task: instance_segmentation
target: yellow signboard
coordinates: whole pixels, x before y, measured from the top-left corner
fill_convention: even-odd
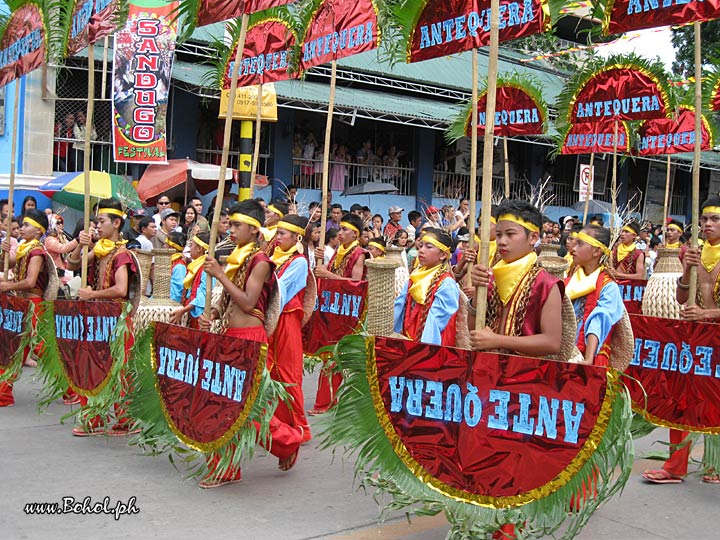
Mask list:
[[[237,91],[233,113],[233,119],[240,120],[255,120],[257,113],[257,97],[259,86],[239,87]],[[277,122],[277,97],[273,83],[262,84],[262,99],[261,120],[265,122]],[[222,90],[219,111],[219,118],[225,118],[228,106],[229,92],[229,90]]]

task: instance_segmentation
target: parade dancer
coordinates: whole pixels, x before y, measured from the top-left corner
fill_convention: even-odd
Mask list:
[[[459,306],[460,291],[451,271],[448,262],[453,245],[452,236],[440,229],[428,228],[422,231],[418,252],[419,267],[412,272],[408,281],[395,301],[394,331],[403,335],[414,341],[447,346],[456,346],[456,319]]]
[[[184,234],[180,232],[173,232],[166,236],[165,244],[168,248],[176,251],[171,256],[171,283],[170,296],[171,300],[181,303],[184,289],[184,280],[187,274],[187,265],[183,253],[186,242],[186,238]]]
[[[277,327],[270,339],[268,350],[268,368],[273,379],[287,384],[286,390],[292,399],[291,405],[281,401],[275,413],[276,417],[290,425],[302,427],[304,432],[303,442],[309,441],[311,437],[310,426],[304,411],[303,372],[302,322],[304,314],[304,300],[309,272],[308,261],[298,248],[301,243],[308,222],[307,218],[296,215],[287,215],[278,222],[275,236],[276,244],[272,256],[280,294],[281,312]]]
[[[702,248],[692,247],[685,252],[683,259],[683,275],[677,280],[676,299],[681,305],[680,315],[685,320],[694,321],[718,322],[720,318],[720,197],[714,196],[703,202],[700,224],[705,241]],[[670,429],[670,456],[661,469],[652,469],[644,471],[641,477],[648,482],[658,484],[681,483],[687,474],[691,445],[687,438],[690,432]],[[685,305],[689,298],[689,286],[691,270],[694,266],[697,270],[697,291],[696,304],[691,306]],[[713,470],[703,476],[703,481],[707,483],[720,484],[720,475]]]
[[[452,269],[456,279],[461,280],[467,274],[467,265],[472,262],[473,264],[481,262],[477,259],[479,255],[480,239],[476,234],[475,236],[474,249],[465,248],[462,255],[457,263]],[[492,205],[491,209],[488,260],[486,266],[491,267],[501,260],[497,252],[496,229],[498,213],[498,205]],[[480,226],[481,216],[477,219],[478,226]]]
[[[215,258],[207,257],[203,267],[205,272],[219,281],[224,290],[219,304],[212,307],[211,321],[203,315],[199,320],[201,329],[208,331],[212,319],[221,319],[225,335],[241,339],[269,343],[264,327],[265,313],[275,281],[274,264],[260,249],[257,240],[262,226],[263,212],[262,206],[253,199],[234,204],[230,211],[230,236],[237,245],[228,258],[225,272]],[[291,469],[295,464],[304,433],[303,427],[290,426],[273,415],[269,427],[272,440],[270,452],[279,458],[279,468],[285,471]],[[198,484],[203,488],[213,488],[240,481],[241,469],[237,468],[218,478],[214,475],[220,459],[218,454],[210,454],[208,458],[209,474]]]
[[[620,241],[614,247],[612,251],[612,263],[613,267],[606,270],[614,279],[640,280],[644,280],[646,276],[644,261],[645,257],[644,252],[638,249],[635,241],[640,231],[640,225],[636,222],[630,222],[622,227],[620,235]]]
[[[13,281],[6,281],[0,282],[0,292],[6,293],[13,291],[33,302],[36,308],[33,314],[32,326],[34,331],[37,319],[37,311],[43,298],[43,293],[47,289],[49,282],[48,268],[46,262],[46,252],[40,240],[47,230],[48,226],[48,220],[45,214],[35,209],[31,209],[26,211],[21,228],[22,243],[20,243],[14,255],[10,257],[10,267],[15,269],[15,276]],[[14,405],[12,382],[2,382],[0,386],[0,407]],[[12,246],[10,241],[7,237],[2,243],[2,253],[9,252]],[[0,375],[4,372],[1,368]],[[29,355],[30,350],[25,353]]]
[[[315,276],[320,278],[354,281],[364,280],[366,271],[364,263],[369,254],[359,244],[362,227],[362,219],[354,214],[347,214],[340,219],[338,236],[340,240],[340,244],[327,266],[323,264],[318,264],[315,269]],[[308,413],[312,415],[317,415],[328,411],[334,403],[342,378],[342,373],[334,373],[330,377],[324,369],[319,376],[317,393],[314,407]],[[316,261],[322,260],[323,252],[320,248],[316,248]]]
[[[99,238],[88,254],[90,285],[77,291],[80,300],[96,300],[126,302],[130,300],[130,285],[133,275],[138,272],[138,266],[133,256],[127,249],[121,234],[125,219],[121,203],[112,198],[99,201],[97,213],[97,230]],[[82,437],[96,435],[122,436],[128,434],[130,422],[125,416],[124,405],[115,402],[114,407],[116,422],[108,431],[104,429],[105,420],[101,417],[83,418],[82,425],[73,428],[73,435]],[[80,231],[79,236],[79,245],[68,258],[69,269],[76,270],[80,267],[82,246],[92,246],[92,237],[89,231]],[[125,362],[133,341],[132,337],[125,344]],[[80,404],[84,406],[88,402],[87,397],[80,396]],[[131,318],[126,322],[131,330]]]
[[[384,258],[386,255],[386,242],[384,237],[376,237],[369,240],[368,244],[367,249],[372,259],[376,260]]]
[[[278,223],[284,216],[288,214],[289,208],[289,204],[279,201],[272,201],[266,208],[264,214],[264,226],[261,230],[264,239],[267,244],[264,251],[270,256],[272,254],[276,244],[275,236]]]
[[[199,329],[198,321],[204,310],[206,297],[206,274],[202,270],[207,254],[210,232],[199,232],[190,239],[190,255],[192,260],[186,267],[186,274],[183,280],[182,307],[177,308],[170,314],[170,324],[182,324],[183,315],[188,314],[187,327]]]

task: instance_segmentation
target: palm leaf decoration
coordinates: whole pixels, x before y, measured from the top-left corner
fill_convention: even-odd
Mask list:
[[[508,523],[516,525],[518,538],[540,538],[557,534],[554,538],[572,539],[601,503],[620,491],[629,478],[634,456],[634,450],[629,430],[632,419],[629,396],[624,386],[617,382],[608,383],[608,392],[615,392],[614,404],[608,426],[597,450],[575,477],[548,497],[514,509],[494,509],[461,502],[442,495],[414,476],[395,453],[376,417],[366,370],[368,353],[365,335],[345,336],[333,349],[337,369],[344,372],[344,381],[339,390],[337,405],[320,421],[318,438],[321,447],[341,451],[344,457],[355,457],[355,475],[362,488],[374,492],[377,501],[390,499],[383,507],[384,513],[404,509],[408,515],[433,515],[443,512],[452,527],[447,537],[452,540],[489,538],[502,525]],[[592,474],[597,474],[597,496],[583,502],[578,512],[568,513],[572,498],[582,491],[583,484]]]
[[[68,0],[44,0],[49,3],[58,4],[56,13],[58,14],[55,42],[55,46],[57,50],[56,61],[62,61],[67,55],[67,50],[73,24],[73,17],[75,9],[78,4],[83,4],[87,0],[75,0],[68,2]],[[111,17],[113,32],[121,28],[126,22],[129,12],[130,0],[111,0],[114,7]]]
[[[502,86],[512,86],[520,88],[529,95],[536,105],[543,119],[543,131],[547,131],[549,119],[548,106],[543,97],[539,88],[540,84],[538,80],[528,75],[515,72],[500,75],[497,80],[497,84],[498,88]],[[448,143],[452,143],[467,135],[467,132],[470,128],[472,108],[471,102],[468,102],[463,105],[459,113],[452,121],[445,133],[445,138]],[[479,100],[487,90],[487,80],[478,90]]]

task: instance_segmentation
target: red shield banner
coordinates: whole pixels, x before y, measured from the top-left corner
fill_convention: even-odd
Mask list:
[[[245,422],[258,394],[260,381],[265,367],[266,345],[258,342],[204,332],[162,323],[156,323],[152,359],[152,366],[164,414],[172,430],[184,444],[199,451],[208,452],[216,450],[226,444]]]
[[[379,37],[377,21],[377,11],[372,0],[324,0],[314,15],[304,37],[301,55],[301,68],[305,70],[328,62],[377,48]]]
[[[633,400],[633,408],[644,415],[649,421],[657,425],[690,431],[708,433],[720,433],[720,325],[634,315],[630,317],[635,338],[634,358],[625,373],[630,376],[626,382]]]
[[[417,22],[411,32],[407,54],[409,62],[416,62],[449,55],[489,45],[490,17],[490,0],[427,0],[421,14],[416,18]],[[515,0],[500,0],[499,40],[502,42],[545,32],[551,28],[548,2],[537,0],[529,0],[522,2]]]
[[[116,18],[118,15],[117,10],[118,4],[117,0],[76,0],[72,11],[67,43],[67,56],[73,56],[91,44],[104,37],[112,35],[115,31],[117,26]]]
[[[113,145],[115,161],[139,163],[167,163],[166,126],[167,107],[171,72],[177,34],[177,20],[173,12],[177,3],[167,4],[158,1],[158,7],[142,7],[132,4],[125,27],[116,33],[113,68]]]
[[[367,286],[367,281],[349,281],[319,278],[317,282],[317,299],[314,311],[307,323],[303,328],[303,344],[304,352],[309,355],[314,355],[318,349],[330,345],[334,345],[341,338],[356,331],[360,323],[364,320],[366,308]]]
[[[642,314],[642,300],[647,282],[646,280],[617,280],[617,283],[620,289],[623,301],[628,314]]]
[[[615,124],[612,120],[595,123],[583,123],[571,125],[566,133],[561,153],[567,154],[612,153],[614,149],[615,131]],[[629,153],[630,147],[627,125],[621,122],[617,125],[617,151],[623,153]]]
[[[720,77],[718,77],[713,86],[710,98],[710,103],[709,105],[711,110],[715,112],[720,111]]]
[[[594,123],[605,120],[632,121],[666,117],[669,116],[668,98],[660,83],[653,74],[633,65],[619,65],[600,69],[589,78],[573,98],[570,104],[567,122],[573,124],[590,122]]]
[[[14,355],[20,346],[22,340],[21,335],[25,329],[25,314],[29,312],[29,306],[30,302],[24,298],[3,293],[0,293],[0,344],[0,369],[9,366]]]
[[[86,301],[68,301],[56,300],[54,304],[54,316],[52,320],[55,326],[55,337],[65,375],[72,388],[83,396],[92,396],[98,394],[109,381],[113,365],[110,344],[113,338],[113,333],[123,309],[123,304],[118,302]]]
[[[496,100],[497,98],[494,127],[495,136],[511,137],[521,135],[539,135],[544,133],[544,126],[547,116],[547,111],[524,89],[518,85],[510,84],[497,85]],[[478,101],[478,134],[484,135],[486,122],[487,92],[483,92]],[[471,115],[468,115],[466,126],[466,135],[471,137]]]
[[[201,0],[198,10],[196,26],[203,26],[235,18],[245,13],[254,13],[290,3],[293,0]]]
[[[10,16],[5,32],[0,40],[0,86],[3,86],[23,76],[40,67],[45,59],[46,37],[46,31],[44,27],[42,14],[36,5],[28,3],[15,10]]]
[[[639,129],[638,133],[639,155],[662,155],[694,151],[695,137],[695,115],[694,110],[683,106],[672,119],[664,118],[649,120],[643,123]],[[702,150],[710,150],[713,146],[712,135],[704,114],[701,118]]]
[[[720,17],[720,1],[716,0],[691,1],[683,2],[635,0],[608,0],[603,27],[606,34],[619,34],[634,30],[671,25],[681,25],[689,22],[710,20]]]
[[[449,497],[497,508],[519,506],[552,493],[572,479],[595,451],[607,426],[614,396],[609,383],[617,376],[605,368],[520,357],[475,352],[408,341],[374,337],[374,353],[368,357],[368,377],[377,416],[397,454],[415,475]]]
[[[297,40],[294,32],[282,21],[273,18],[259,21],[248,28],[245,43],[245,47],[240,66],[237,86],[242,87],[279,81],[299,77],[299,72],[290,73],[288,70],[290,63],[292,52]],[[235,43],[223,79],[223,89],[229,89],[237,43]]]

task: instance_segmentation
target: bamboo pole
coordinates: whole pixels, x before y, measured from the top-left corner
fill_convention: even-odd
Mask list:
[[[667,223],[669,212],[669,198],[671,175],[671,157],[668,153],[666,165],[667,166],[666,177],[666,182],[664,198],[663,215],[663,243],[666,244],[667,242],[667,235],[666,237],[667,229]]]
[[[586,226],[588,217],[589,209],[589,204],[591,196],[594,191],[594,156],[595,152],[591,152],[590,161],[589,168],[590,166],[590,176],[593,184],[592,186],[592,190],[590,190],[590,179],[588,182],[588,191],[586,194],[586,198],[584,208],[583,221],[583,225]]]
[[[701,63],[701,25],[697,20],[694,24],[694,36],[695,40],[694,47],[695,73],[695,135],[692,183],[692,224],[691,247],[698,247],[700,207],[699,194],[702,134],[701,130],[702,108],[702,89],[701,84],[702,80]],[[693,266],[690,269],[690,277],[687,306],[692,306],[696,304],[697,286],[697,267]]]
[[[471,148],[469,208],[470,218],[468,226],[469,230],[469,250],[475,249],[475,243],[477,216],[476,210],[477,190],[477,153],[478,139],[477,135],[478,125],[478,52],[476,48],[472,48],[472,90],[471,101],[472,105],[471,114]],[[470,278],[472,267],[472,261],[468,263],[467,280],[468,285],[471,285]],[[488,117],[486,114],[486,122]]]
[[[10,171],[9,180],[8,207],[8,214],[6,222],[6,238],[9,238],[14,210],[14,190],[16,170],[17,139],[19,116],[20,84],[20,79],[15,79],[14,103],[13,114],[13,127],[11,143]],[[4,253],[3,272],[3,281],[9,281],[9,266],[10,252]]]
[[[104,37],[103,50],[102,69],[101,92],[101,98],[103,101],[106,97],[107,68],[108,62],[108,55],[109,41],[108,36]]]
[[[84,161],[83,165],[84,171],[84,230],[89,233],[90,227],[90,176],[91,138],[94,109],[95,80],[94,61],[94,47],[91,43],[88,47],[88,90],[84,140]],[[88,246],[83,246],[82,253],[81,276],[81,287],[86,287],[88,283]]]
[[[508,146],[507,137],[503,137],[504,166],[504,186],[505,198],[509,200],[510,198],[510,184],[509,165]]]
[[[616,118],[614,128],[613,155],[613,166],[611,190],[611,199],[612,203],[611,208],[612,211],[610,221],[610,225],[611,231],[615,226],[615,218],[617,211],[617,149],[618,127],[618,121]]]
[[[240,34],[234,60],[225,121],[223,145],[219,173],[218,187],[210,235],[208,254],[210,258],[214,257],[219,220],[223,202],[225,182],[229,152],[231,131],[236,94],[240,63],[244,52],[249,16],[243,13],[242,18]],[[204,314],[206,318],[210,317],[212,294],[212,278],[206,274],[206,297]]]
[[[481,230],[480,260],[486,263],[489,255],[492,184],[493,146],[494,122],[495,112],[498,64],[499,32],[499,0],[491,0],[490,33],[487,94],[486,117],[484,141],[483,166]],[[487,287],[483,286],[476,289],[476,330],[485,327],[487,304]]]
[[[329,182],[329,159],[331,138],[332,122],[333,117],[337,66],[336,59],[331,62],[331,73],[330,90],[323,151],[323,163],[321,211],[321,229],[320,234],[319,247],[324,248],[325,244],[326,223],[328,202],[327,198]]]
[[[250,192],[250,198],[254,197],[255,178],[257,172],[259,156],[262,115],[262,105],[263,83],[261,82],[257,87],[257,104],[256,109],[255,132],[254,150],[253,155],[251,169]]]

